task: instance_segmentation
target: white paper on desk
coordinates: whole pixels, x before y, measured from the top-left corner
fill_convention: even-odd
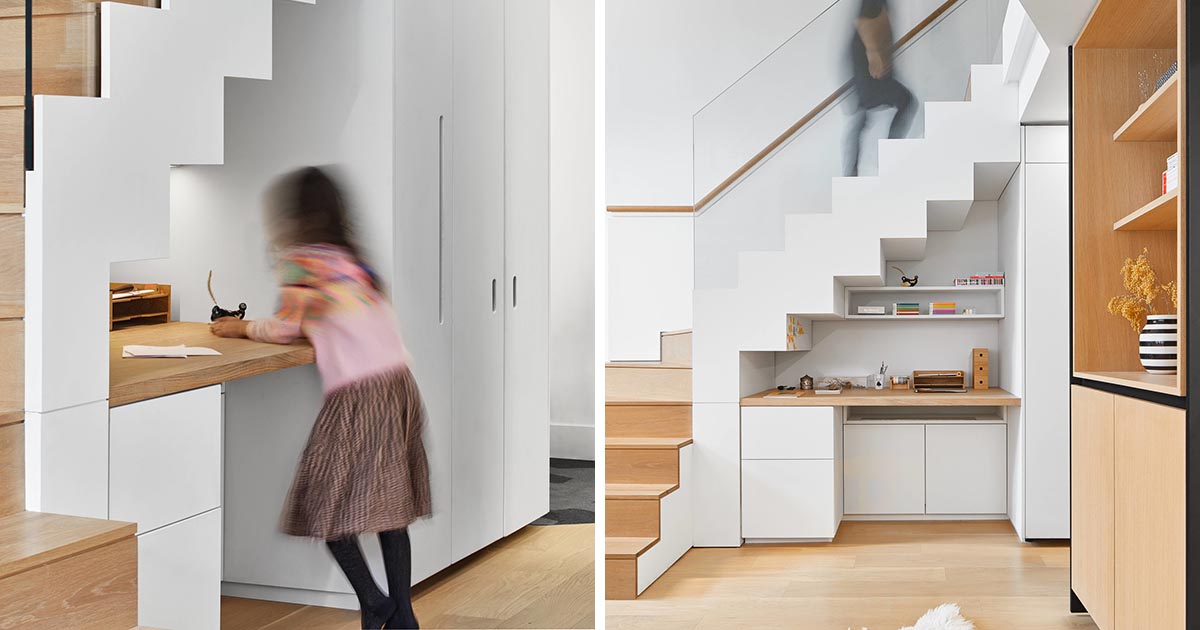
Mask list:
[[[125,345],[122,349],[122,358],[185,358],[189,356],[209,356],[220,355],[221,353],[210,348],[202,347],[188,347],[183,345],[167,346]]]

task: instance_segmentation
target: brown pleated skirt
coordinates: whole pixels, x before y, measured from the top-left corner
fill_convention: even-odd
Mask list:
[[[281,530],[288,535],[334,540],[357,534],[401,529],[431,512],[428,465],[423,444],[424,408],[416,382],[408,368],[404,367],[341,387],[328,393],[300,460],[281,520]]]

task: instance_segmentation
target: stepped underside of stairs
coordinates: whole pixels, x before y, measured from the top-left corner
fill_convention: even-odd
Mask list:
[[[606,365],[606,428],[605,545],[606,599],[633,599],[662,571],[643,561],[646,555],[663,543],[665,510],[664,501],[675,501],[682,484],[690,483],[683,478],[682,449],[691,444],[691,331],[663,332],[660,339],[660,362],[617,362]],[[646,571],[656,571],[654,575],[638,574]],[[678,512],[680,505],[669,508]]]

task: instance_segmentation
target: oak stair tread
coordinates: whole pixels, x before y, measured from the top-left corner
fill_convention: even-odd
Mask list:
[[[639,557],[656,544],[660,538],[652,537],[605,537],[605,555],[606,559],[635,558]]]
[[[692,443],[693,439],[689,437],[612,437],[606,439],[605,444],[606,448],[634,450],[660,450],[679,449]]]
[[[21,422],[24,420],[24,410],[16,410],[6,411],[0,410],[0,427]]]
[[[613,483],[605,485],[605,498],[613,500],[657,500],[662,498],[679,488],[679,484],[645,483]]]
[[[24,511],[0,517],[0,579],[5,577],[60,560],[132,536],[136,533],[136,524],[132,523],[28,511]]]
[[[609,368],[649,369],[671,369],[688,370],[693,369],[691,365],[683,363],[656,361],[616,361],[614,362],[607,362],[604,367]]]

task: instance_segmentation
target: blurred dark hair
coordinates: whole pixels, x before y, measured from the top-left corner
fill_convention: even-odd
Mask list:
[[[347,251],[368,274],[375,289],[382,291],[382,284],[376,272],[366,261],[357,242],[351,216],[341,188],[325,170],[317,167],[305,167],[283,175],[270,187],[267,197],[269,228],[274,246],[281,248],[304,244],[325,244],[339,247]]]

